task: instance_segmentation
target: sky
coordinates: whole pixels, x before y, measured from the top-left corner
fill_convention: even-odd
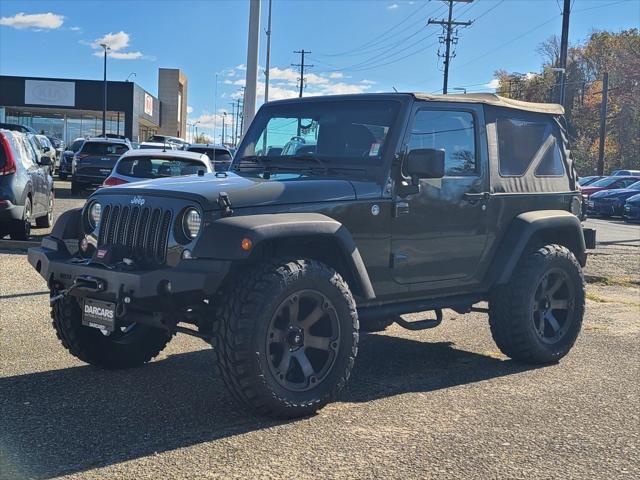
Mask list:
[[[108,65],[108,79],[123,81],[128,77],[153,94],[157,94],[157,70],[161,67],[182,69],[189,79],[188,94],[189,123],[199,121],[199,131],[212,135],[215,121],[220,131],[222,111],[232,111],[230,103],[239,97],[245,78],[249,0],[118,0],[28,1],[1,0],[0,5],[0,74],[65,78],[102,79],[103,69],[100,43],[105,41],[112,47]],[[428,18],[443,19],[447,10],[442,0],[273,0],[270,100],[297,96],[298,64],[301,58],[294,50],[308,50],[305,95],[400,91],[436,92],[442,88],[441,62],[437,57],[441,27],[427,24]],[[541,58],[535,51],[540,42],[561,31],[561,0],[476,0],[454,5],[454,19],[461,21],[474,20],[473,24],[458,31],[459,38],[451,64],[449,88],[466,88],[470,91],[492,91],[496,69],[526,73],[540,70]],[[570,29],[570,43],[582,43],[594,29],[618,31],[640,26],[640,0],[573,0]],[[258,104],[264,99],[264,73],[268,0],[262,0]]]

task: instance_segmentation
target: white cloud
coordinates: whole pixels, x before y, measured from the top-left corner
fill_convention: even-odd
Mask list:
[[[339,79],[344,77],[344,74],[340,72],[331,72],[328,77],[331,79]]]
[[[387,9],[390,10],[394,10],[399,8],[399,5],[397,3],[393,3],[393,4],[387,6]]]
[[[130,39],[130,35],[123,31],[115,33],[111,32],[95,40],[89,44],[93,49],[98,51],[94,52],[94,56],[102,57],[103,53],[101,44],[106,44],[110,49],[108,55],[110,58],[122,60],[135,60],[144,58],[151,60],[154,58],[145,55],[139,51],[126,52],[122,50],[129,46]]]
[[[70,27],[70,30],[75,32],[79,32],[83,29],[82,28],[78,26],[77,26]]]
[[[100,38],[95,40],[91,45],[94,49],[98,49],[103,48],[99,45],[104,44],[108,45],[113,52],[116,52],[125,48],[129,45],[130,38],[129,34],[123,31],[116,33],[109,33]]]
[[[485,84],[484,83],[484,87],[491,89],[495,89],[499,88],[500,84],[500,83],[499,79],[494,79],[489,82]]]
[[[55,14],[50,12],[46,13],[32,14],[26,14],[21,12],[11,17],[0,17],[0,25],[9,26],[18,29],[56,29],[62,26],[64,21],[64,16]]]
[[[193,107],[191,106],[187,106],[187,112],[188,114],[193,112]]]
[[[360,83],[367,85],[373,85],[377,83],[376,81],[366,79],[362,79]]]

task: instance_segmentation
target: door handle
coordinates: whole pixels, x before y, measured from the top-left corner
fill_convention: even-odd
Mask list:
[[[491,196],[491,192],[486,192],[474,193],[466,192],[463,196],[465,200],[470,201],[468,202],[474,203],[481,200],[485,201],[489,200]]]

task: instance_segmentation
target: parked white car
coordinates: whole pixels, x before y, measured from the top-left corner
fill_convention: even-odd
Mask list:
[[[110,175],[104,182],[103,186],[107,187],[145,180],[190,175],[196,175],[201,171],[208,173],[213,171],[207,155],[179,150],[142,150],[138,149],[129,151],[120,157]]]
[[[148,142],[143,142],[139,144],[138,149],[149,149],[172,150],[176,150],[179,148],[175,144],[171,143]]]

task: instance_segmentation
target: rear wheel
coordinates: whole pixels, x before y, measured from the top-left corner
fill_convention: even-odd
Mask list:
[[[582,269],[572,252],[563,246],[553,244],[544,246],[524,254],[520,260],[508,284],[496,288],[491,295],[489,316],[492,335],[497,345],[504,354],[514,359],[535,363],[549,363],[559,360],[567,354],[574,344],[581,329],[585,300],[585,289]]]
[[[9,233],[12,240],[28,240],[30,236],[32,215],[32,208],[31,197],[26,197],[23,213],[23,218],[19,220],[12,220]]]
[[[49,196],[47,211],[46,215],[42,216],[43,217],[36,218],[36,227],[41,228],[49,228],[53,225],[54,194],[53,190]]]
[[[357,353],[358,337],[358,323],[355,302],[346,283],[335,270],[315,260],[294,260],[260,264],[220,295],[214,330],[214,344],[220,373],[227,386],[237,399],[260,414],[283,418],[292,418],[312,414],[337,396],[348,380]]]
[[[66,180],[68,176],[67,174],[60,171],[59,170],[58,175],[59,179],[62,180]]]
[[[149,361],[160,353],[171,339],[171,332],[139,324],[135,324],[120,328],[108,335],[104,334],[98,329],[82,325],[82,313],[79,302],[73,297],[67,296],[55,303],[51,310],[52,324],[63,346],[75,357],[89,364],[106,369],[122,369],[140,366]]]

